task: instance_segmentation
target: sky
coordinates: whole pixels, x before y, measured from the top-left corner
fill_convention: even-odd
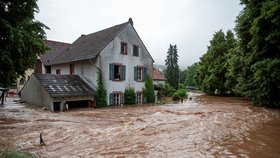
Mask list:
[[[168,49],[170,44],[177,45],[179,58],[178,63],[182,70],[196,62],[198,62],[200,57],[207,51],[207,47],[215,32],[221,30],[226,31],[235,27],[235,20],[242,9],[239,0],[38,0],[39,12],[35,15],[35,19],[43,23],[51,29],[46,31],[47,39],[63,42],[72,43],[83,34],[88,34],[126,22],[130,18],[132,18],[134,27],[150,53],[155,61],[155,64],[159,64],[164,65]]]

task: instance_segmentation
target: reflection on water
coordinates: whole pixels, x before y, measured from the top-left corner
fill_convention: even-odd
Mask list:
[[[41,157],[150,157],[280,157],[280,114],[279,110],[273,110],[264,108],[252,107],[248,101],[232,97],[218,97],[208,96],[197,93],[189,93],[193,100],[188,100],[178,104],[161,106],[142,106],[121,108],[101,109],[80,109],[62,113],[57,113],[47,112],[40,109],[31,108],[15,103],[10,99],[4,107],[0,107],[0,150],[2,151],[7,147],[29,151]],[[39,133],[43,131],[43,136],[46,146],[43,147],[39,146]]]

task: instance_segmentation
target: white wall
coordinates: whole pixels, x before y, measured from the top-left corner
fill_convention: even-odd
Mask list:
[[[52,99],[48,92],[44,89],[40,83],[34,75],[32,75],[21,91],[21,100],[26,102],[32,105],[42,106],[42,107],[44,106],[53,110],[52,101]]]
[[[152,67],[153,61],[145,47],[139,38],[131,25],[129,23],[114,39],[114,40],[109,43],[102,51],[100,55],[100,67],[102,68],[103,74],[106,80],[105,81],[107,91],[108,101],[109,99],[109,94],[115,91],[120,91],[124,92],[125,88],[129,86],[135,88],[135,91],[141,91],[144,86],[144,82],[138,82],[134,81],[134,66],[143,66],[148,68],[148,74],[151,75],[152,73]],[[126,66],[126,80],[121,82],[109,80],[109,63],[121,63]],[[121,42],[127,43],[128,49],[128,54],[126,55],[120,53],[121,48]],[[139,45],[139,57],[133,56],[133,45]]]
[[[64,64],[54,65],[51,68],[52,74],[56,74],[56,69],[60,69],[61,74],[70,74],[70,64],[74,64],[75,70],[75,74],[82,75],[95,89],[97,86],[97,75],[98,69],[95,67],[98,67],[102,69],[103,74],[107,91],[108,102],[109,104],[109,94],[115,91],[119,91],[124,92],[125,88],[129,86],[135,88],[135,91],[141,91],[144,86],[144,82],[138,82],[134,81],[134,66],[143,66],[148,68],[148,73],[151,77],[153,61],[151,57],[146,49],[144,45],[139,38],[132,26],[129,23],[106,47],[102,50],[99,57],[95,61],[91,61],[91,65],[89,60],[86,60],[69,63]],[[113,81],[109,80],[109,64],[113,63],[118,63],[122,64],[126,66],[126,81]],[[121,48],[121,42],[127,43],[128,49],[128,54],[124,55],[120,53]],[[133,45],[139,46],[139,57],[133,56]]]

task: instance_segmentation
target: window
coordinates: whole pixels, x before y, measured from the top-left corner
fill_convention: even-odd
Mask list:
[[[133,45],[133,56],[139,56],[139,46]]]
[[[51,74],[51,66],[46,66],[45,69],[47,74]]]
[[[138,66],[134,67],[134,80],[137,81],[142,81],[146,80],[147,74],[147,68],[146,68],[142,66]]]
[[[142,92],[137,92],[136,95],[136,104],[142,104]]]
[[[109,73],[110,80],[118,81],[122,81],[126,79],[126,69],[125,65],[117,64],[110,64],[109,67],[110,70],[109,71],[110,75]]]
[[[138,81],[142,81],[143,79],[143,74],[142,76],[143,72],[143,67],[137,67],[137,71],[136,69],[137,73],[136,71],[137,75],[137,79]]]
[[[108,104],[116,106],[119,105],[123,104],[123,94],[120,92],[113,92],[115,93],[110,93],[110,103]]]
[[[121,42],[121,54],[127,54],[127,43]]]
[[[56,74],[60,74],[60,69],[56,69]]]
[[[74,68],[75,70],[74,65],[74,64],[70,64],[70,74],[74,74]]]

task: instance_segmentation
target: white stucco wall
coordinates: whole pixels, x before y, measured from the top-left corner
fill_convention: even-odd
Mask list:
[[[21,100],[27,102],[28,104],[40,106],[44,106],[53,110],[52,102],[53,102],[51,97],[48,92],[44,89],[40,83],[34,75],[32,75],[21,91]]]
[[[125,88],[129,86],[135,88],[135,91],[141,91],[144,86],[144,82],[140,82],[134,81],[134,66],[143,66],[148,68],[148,74],[151,75],[153,61],[148,52],[133,28],[129,23],[114,39],[114,40],[109,43],[102,51],[100,55],[100,66],[102,69],[105,80],[106,87],[107,91],[108,101],[109,99],[109,94],[115,91],[119,91],[124,92]],[[109,80],[109,64],[113,63],[118,63],[122,64],[126,66],[126,80],[122,82]],[[121,42],[127,43],[128,54],[126,55],[120,53],[121,47]],[[139,46],[139,57],[133,56],[133,45]]]
[[[124,92],[125,88],[129,86],[134,87],[136,92],[141,92],[144,86],[144,82],[140,82],[134,81],[134,66],[142,66],[148,68],[148,73],[151,77],[153,61],[151,57],[132,26],[129,23],[100,53],[99,57],[90,63],[90,60],[86,60],[69,63],[64,64],[54,65],[51,68],[52,74],[56,74],[56,69],[60,69],[61,74],[70,74],[70,64],[74,64],[75,70],[74,74],[81,75],[95,88],[97,87],[97,73],[98,71],[97,67],[101,68],[104,78],[107,91],[108,102],[109,104],[109,94],[115,91],[119,91]],[[109,80],[109,64],[113,63],[118,63],[126,66],[126,81],[113,81]],[[128,49],[128,54],[124,55],[120,53],[121,47],[121,42],[127,43]],[[139,57],[133,56],[133,45],[139,46]]]

